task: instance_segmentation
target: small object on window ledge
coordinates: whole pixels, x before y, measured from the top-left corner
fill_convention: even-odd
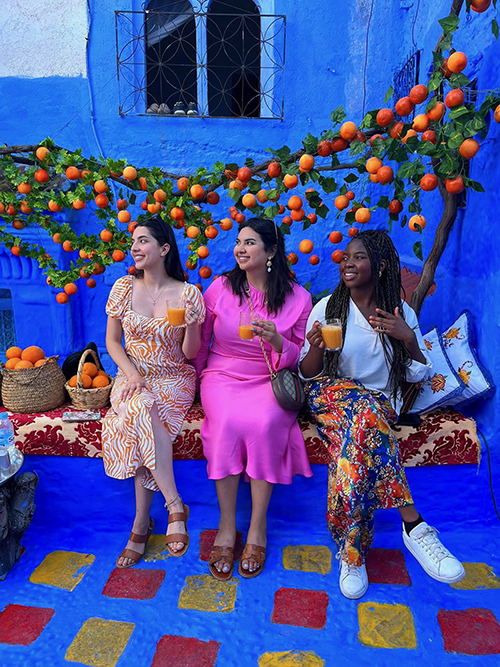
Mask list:
[[[171,111],[169,107],[166,103],[161,103],[159,107],[159,113],[165,115],[171,114]]]
[[[196,104],[195,102],[191,102],[188,104],[187,111],[187,115],[192,115],[190,116],[199,115],[198,109]]]
[[[149,114],[157,114],[159,111],[160,106],[156,103],[152,103],[147,109],[146,113]]]
[[[185,115],[185,107],[183,101],[179,101],[174,104],[174,112],[173,110],[174,115]]]

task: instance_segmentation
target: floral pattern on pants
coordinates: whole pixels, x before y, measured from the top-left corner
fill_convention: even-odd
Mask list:
[[[327,518],[328,527],[344,559],[351,564],[360,565],[364,563],[373,539],[373,514],[376,509],[396,508],[413,503],[405,473],[400,461],[397,440],[391,428],[397,417],[387,398],[382,394],[368,391],[364,386],[354,380],[320,377],[306,384],[308,405],[329,455]]]

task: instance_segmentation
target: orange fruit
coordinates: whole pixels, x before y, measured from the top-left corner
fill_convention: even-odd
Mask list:
[[[415,131],[419,132],[423,132],[427,130],[430,124],[430,120],[427,114],[419,114],[415,116],[413,122],[412,127]]]
[[[34,176],[35,180],[40,183],[46,183],[49,179],[49,173],[44,169],[39,169],[35,171]]]
[[[61,292],[56,295],[56,301],[60,304],[64,304],[68,303],[69,299],[68,295],[66,293],[62,292]]]
[[[84,200],[78,199],[73,202],[72,207],[76,210],[81,210],[86,207],[86,201]]]
[[[422,177],[420,182],[420,186],[422,190],[427,191],[432,191],[436,189],[438,185],[438,179],[436,175],[432,174],[427,174]]]
[[[463,105],[464,101],[464,92],[460,89],[454,89],[449,91],[445,98],[445,103],[446,107],[451,108],[449,109],[459,106]]]
[[[303,209],[301,208],[297,210],[295,210],[295,209],[291,211],[291,219],[294,221],[301,221],[305,217],[305,213]]]
[[[47,359],[44,358],[37,361],[34,365],[34,367],[39,367],[43,365],[47,362]]]
[[[220,197],[218,193],[214,191],[212,191],[208,193],[206,197],[207,203],[211,205],[215,205],[219,203],[220,199]]]
[[[203,279],[208,279],[210,278],[212,274],[212,270],[209,266],[204,266],[200,268],[199,273],[200,277]]]
[[[331,257],[332,261],[335,263],[339,263],[342,261],[344,254],[343,250],[338,249],[334,251],[333,250]]]
[[[482,13],[486,11],[489,7],[491,3],[491,0],[471,0],[471,9],[476,12],[478,13]]]
[[[86,280],[86,284],[88,288],[95,288],[97,284],[94,278],[89,278]],[[131,268],[135,268],[133,267],[128,267]]]
[[[403,130],[404,124],[402,121],[398,121],[391,127],[390,132],[390,136],[393,138],[397,139],[401,139],[402,132]]]
[[[345,195],[348,199],[350,201],[352,201],[353,200],[355,196],[354,192],[349,190],[350,191],[347,191]]]
[[[36,151],[36,157],[41,161],[46,161],[47,157],[51,154],[50,153],[49,149],[43,146],[40,146]]]
[[[420,215],[414,215],[409,219],[408,224],[409,227],[411,231],[417,232],[418,231],[417,224],[423,232],[423,230],[426,225],[426,219],[424,216]]]
[[[268,176],[272,178],[276,178],[280,176],[282,172],[281,165],[277,162],[275,161],[270,163],[267,169]]]
[[[444,115],[446,108],[443,102],[438,101],[432,108],[427,111],[427,115],[431,121],[439,121]]]
[[[332,154],[332,149],[331,142],[327,140],[323,140],[325,141],[321,141],[318,145],[317,152],[321,157],[327,157]]]
[[[173,207],[170,212],[170,215],[174,220],[179,221],[184,219],[185,217],[185,213],[183,209],[179,207]]]
[[[129,203],[126,199],[118,199],[116,203],[117,209],[120,210],[124,210],[128,207]]]
[[[376,175],[379,183],[383,185],[392,182],[394,176],[393,169],[389,166],[383,166],[378,170]]]
[[[437,140],[435,132],[432,130],[426,130],[426,131],[422,133],[421,138],[422,141],[429,141],[434,144],[436,144]]]
[[[351,140],[355,137],[357,130],[355,123],[348,121],[343,123],[340,129],[340,135],[343,139],[347,141]],[[333,147],[333,141],[332,144]]]
[[[320,260],[318,256],[316,255],[311,255],[309,259],[309,261],[311,265],[315,265],[319,264]]]
[[[140,187],[142,191],[147,191],[147,181],[145,177],[139,177],[139,181]]]
[[[350,227],[348,231],[348,235],[352,238],[356,236],[359,232],[359,230],[355,227]]]
[[[300,242],[299,247],[299,251],[305,254],[308,254],[312,252],[314,246],[312,241],[307,239],[305,239]]]
[[[202,186],[198,184],[196,184],[190,187],[190,194],[193,200],[199,200],[203,198],[204,194],[204,190]]]
[[[200,229],[198,227],[194,226],[188,226],[186,230],[186,236],[189,238],[193,239],[197,237],[200,233]]]
[[[96,377],[99,376],[107,377],[109,380],[109,377],[107,373],[103,370],[98,370],[97,373]]]
[[[343,237],[341,232],[337,231],[332,231],[329,236],[329,239],[331,243],[336,244],[341,242]]]
[[[371,213],[369,209],[365,207],[361,207],[356,210],[355,214],[355,218],[356,222],[361,223],[366,223],[370,220],[371,216]]]
[[[56,202],[52,200],[49,200],[48,205],[49,210],[53,212],[57,212],[61,210],[61,206]]]
[[[12,223],[13,228],[17,230],[21,230],[24,229],[25,226],[23,222],[17,219],[15,219]]]
[[[247,167],[243,167],[238,169],[237,174],[237,179],[244,183],[248,183],[252,176],[252,174],[251,170]]]
[[[73,295],[77,293],[77,286],[73,283],[67,283],[64,287],[64,292],[68,295]]]
[[[376,116],[376,121],[378,125],[382,127],[386,127],[392,124],[394,120],[394,115],[393,111],[389,108],[384,108],[379,110]]]
[[[101,179],[97,180],[94,184],[94,189],[96,192],[101,194],[106,192],[109,188],[105,181]]]
[[[371,147],[372,147],[375,140],[378,139],[382,140],[383,142],[385,139],[385,137],[383,135],[379,134],[375,134],[370,138],[369,142]]]
[[[456,51],[449,56],[447,60],[447,66],[450,71],[454,73],[458,73],[463,71],[467,65],[467,59],[466,55],[462,52]]]
[[[7,215],[14,215],[17,213],[17,209],[15,208],[13,204],[9,204],[6,210]]]
[[[210,239],[215,239],[218,234],[219,233],[216,227],[212,225],[210,225],[206,227],[205,232],[205,236]]]
[[[77,180],[81,177],[80,171],[77,167],[73,166],[69,166],[65,171],[65,174],[69,181],[70,180]]]
[[[411,101],[409,97],[401,97],[397,102],[395,106],[395,110],[398,115],[402,117],[409,115],[414,109],[414,105]]]
[[[418,84],[411,89],[409,94],[409,98],[411,102],[415,105],[420,104],[426,100],[428,96],[428,91],[427,87],[423,84]]]
[[[209,255],[210,254],[209,250],[206,245],[201,245],[196,251],[198,255],[201,259],[206,259]]]
[[[234,179],[236,180],[231,181],[229,185],[229,189],[238,189],[241,191],[246,188],[246,184],[238,179]]]
[[[312,224],[316,224],[317,220],[317,215],[313,212],[306,216],[307,218],[311,223]]]
[[[158,202],[163,202],[166,200],[167,196],[166,192],[162,189],[157,189],[153,194],[153,198]]]
[[[224,218],[219,222],[220,228],[224,231],[228,231],[233,227],[233,223],[231,219],[229,218]]]
[[[104,194],[100,194],[95,197],[95,201],[96,205],[100,208],[106,208],[109,204],[109,198]]]
[[[81,375],[81,382],[83,386],[83,388],[87,389],[92,387],[92,378],[87,374],[82,372]]]
[[[372,174],[376,174],[378,170],[382,167],[382,163],[380,159],[376,157],[372,157],[367,160],[367,161],[365,165],[367,172]]]
[[[330,141],[331,146],[333,152],[341,152],[346,149],[348,144],[347,140],[341,137],[336,137]]]
[[[158,201],[154,203],[148,203],[147,208],[148,212],[154,215],[156,215],[161,209],[161,205]]]
[[[290,264],[290,265],[294,265],[298,263],[298,257],[296,253],[292,252],[287,255],[287,259]]]
[[[92,378],[96,376],[98,373],[98,369],[96,365],[91,362],[87,362],[83,364],[82,372],[87,374],[88,375]]]
[[[96,388],[108,386],[109,384],[109,380],[107,377],[103,376],[97,376],[92,379],[92,388]]]
[[[77,385],[77,376],[75,375],[68,380],[68,385],[71,387],[76,387]]]
[[[460,155],[465,159],[471,159],[476,155],[479,150],[479,144],[476,140],[472,139],[466,139],[461,145],[459,149]]]
[[[6,352],[6,358],[9,360],[13,358],[19,358],[20,360],[22,353],[22,348],[15,346],[11,346],[13,347],[8,348]]]
[[[102,241],[107,242],[111,242],[113,238],[113,232],[107,229],[103,229],[100,233],[100,237]]]
[[[247,193],[242,198],[242,203],[245,207],[250,209],[253,208],[257,205],[257,201],[255,196],[253,194]]]
[[[183,192],[188,190],[189,186],[189,179],[185,177],[182,177],[177,180],[177,186],[179,190]]]
[[[456,177],[450,178],[445,179],[444,184],[446,189],[449,193],[456,194],[461,193],[465,188],[462,176],[458,174]]]
[[[394,199],[390,202],[389,207],[389,212],[392,214],[396,215],[400,213],[403,209],[403,205],[402,204],[399,200],[395,199]]]
[[[15,245],[11,247],[11,251],[13,255],[18,256],[20,256],[21,252],[21,248],[19,246],[15,246]]]
[[[284,216],[282,220],[282,224],[285,224],[290,227],[293,223],[292,218],[289,216]]]
[[[120,262],[124,260],[126,256],[124,252],[121,250],[117,249],[113,251],[112,255],[112,259],[116,262]]]
[[[315,161],[312,155],[306,153],[301,156],[299,160],[299,169],[303,172],[308,173],[314,167]]]
[[[33,365],[37,361],[45,357],[45,352],[40,347],[36,346],[29,346],[22,351],[21,358],[24,361],[30,361]]]
[[[128,223],[131,219],[131,215],[129,211],[124,210],[120,210],[118,213],[117,218],[120,223],[124,223],[124,224]]]
[[[290,174],[286,174],[283,178],[283,182],[285,186],[289,189],[295,188],[298,184],[298,176],[296,175]]]
[[[5,368],[8,369],[14,369],[16,366],[21,360],[20,356],[18,357],[13,357],[9,358],[5,364]]]
[[[290,198],[288,202],[288,207],[292,210],[297,210],[301,209],[303,204],[302,200],[299,196],[295,195],[291,197]]]
[[[128,166],[124,168],[123,173],[122,175],[124,179],[128,181],[132,181],[136,179],[137,177],[137,170],[132,166]]]
[[[403,143],[406,144],[409,138],[412,137],[416,137],[418,136],[416,131],[412,129],[409,129],[406,133],[402,140]]]
[[[31,192],[31,186],[29,183],[23,182],[24,183],[20,183],[17,187],[18,192],[22,194],[30,194]]]
[[[379,183],[379,180],[377,174],[369,174],[369,178],[372,183]]]
[[[17,370],[18,369],[22,369],[31,368],[35,365],[30,361],[26,360],[20,360],[22,361],[18,361],[14,368]]]

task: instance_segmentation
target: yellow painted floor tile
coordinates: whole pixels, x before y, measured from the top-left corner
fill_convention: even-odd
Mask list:
[[[460,582],[451,585],[452,588],[464,590],[489,589],[500,589],[500,579],[494,572],[493,568],[485,563],[463,563],[466,575]]]
[[[135,626],[134,624],[97,618],[89,618],[83,625],[66,652],[65,658],[67,661],[83,663],[92,667],[115,667],[128,642]]]
[[[191,609],[213,612],[232,612],[234,608],[237,593],[238,579],[233,577],[227,581],[219,581],[210,575],[186,576],[185,585],[181,591],[178,604],[178,608]]]
[[[417,647],[417,643],[412,613],[407,605],[395,604],[383,604],[371,602],[358,604],[359,639],[362,644],[376,648],[403,648],[412,649]]]
[[[316,572],[322,574],[330,573],[332,556],[331,551],[328,547],[320,545],[299,545],[295,546],[289,545],[283,551],[283,565],[286,570],[296,570],[308,572]]]
[[[151,535],[147,545],[144,557],[144,562],[153,562],[165,560],[171,557],[166,547],[165,540],[165,534],[160,534],[158,535]]]
[[[42,562],[33,572],[30,577],[31,583],[48,585],[72,591],[76,586],[80,582],[95,559],[95,555],[66,551],[55,551],[48,554]]]
[[[259,657],[258,667],[325,667],[325,660],[321,659],[317,654],[311,651],[289,651],[285,652],[269,652],[265,653]]]

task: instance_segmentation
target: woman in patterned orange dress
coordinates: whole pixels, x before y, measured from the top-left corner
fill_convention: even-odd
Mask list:
[[[186,360],[195,358],[200,346],[200,326],[205,317],[204,301],[198,289],[186,283],[172,229],[159,218],[153,218],[135,227],[131,252],[135,262],[137,275],[121,277],[112,288],[106,308],[108,319],[106,341],[108,352],[119,368],[111,396],[111,407],[104,421],[102,437],[105,474],[120,479],[134,477],[136,500],[136,513],[129,542],[117,561],[117,567],[126,568],[140,562],[154,524],[149,515],[154,491],[161,491],[170,514],[166,542],[170,554],[177,557],[186,553],[189,542],[187,527],[188,509],[178,494],[173,474],[172,443],[181,428],[184,418],[192,403],[195,391],[195,370]],[[185,325],[171,326],[166,311],[166,300],[181,298],[186,302]]]

